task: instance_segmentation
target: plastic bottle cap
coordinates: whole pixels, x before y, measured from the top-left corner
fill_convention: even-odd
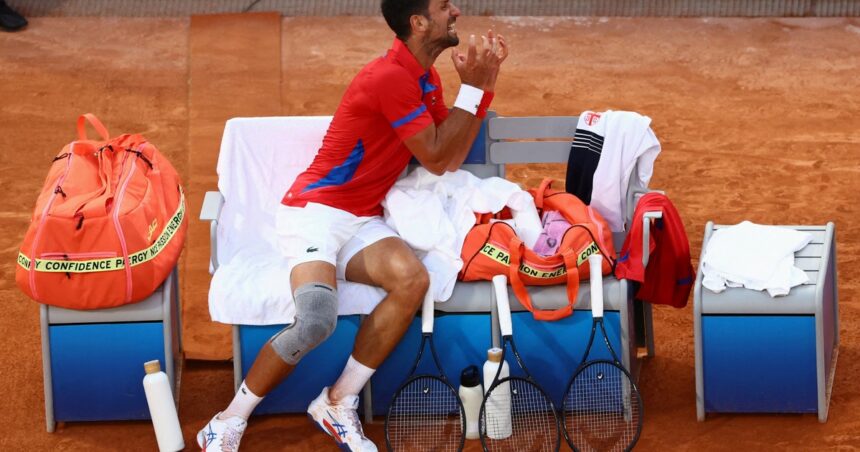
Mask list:
[[[460,382],[461,386],[468,387],[474,387],[480,385],[480,378],[479,371],[478,367],[474,365],[470,365],[464,369],[461,373]]]
[[[488,357],[487,359],[492,362],[501,362],[503,352],[504,351],[500,348],[495,347],[488,350]]]
[[[145,363],[144,364],[145,372],[148,374],[152,374],[157,373],[161,371],[160,365],[160,361],[158,360],[152,360],[154,361],[149,361]]]

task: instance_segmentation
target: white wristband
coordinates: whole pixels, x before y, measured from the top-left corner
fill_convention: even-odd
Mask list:
[[[461,84],[460,90],[454,103],[454,107],[464,110],[474,115],[476,115],[483,97],[484,91],[478,88],[465,84]]]

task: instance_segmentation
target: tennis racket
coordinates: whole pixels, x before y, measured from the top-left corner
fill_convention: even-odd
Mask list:
[[[589,340],[581,363],[570,380],[564,397],[562,413],[568,443],[574,451],[630,451],[637,442],[642,428],[643,405],[638,389],[626,369],[622,366],[609,341],[603,322],[603,299],[601,266],[602,255],[593,255],[588,258],[591,272],[591,302],[593,321]],[[602,359],[586,361],[591,350],[598,324],[604,341],[612,357],[611,361]]]
[[[390,405],[385,424],[386,444],[389,451],[460,451],[463,447],[465,436],[465,416],[463,406],[456,390],[450,385],[441,368],[432,339],[434,320],[434,302],[429,289],[422,308],[422,339],[418,354],[407,379],[396,392]],[[417,369],[428,343],[438,375],[416,374]]]
[[[480,437],[484,451],[558,451],[561,443],[560,433],[561,429],[559,420],[553,404],[547,394],[534,380],[522,361],[512,337],[512,325],[507,285],[507,279],[503,274],[492,278],[498,307],[500,328],[503,339],[501,361],[503,365],[509,344],[517,363],[525,375],[525,378],[511,376],[500,378],[502,368],[501,364],[482,402],[479,420]]]

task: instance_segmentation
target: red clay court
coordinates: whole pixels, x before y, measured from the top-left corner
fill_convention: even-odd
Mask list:
[[[646,409],[645,426],[636,450],[852,450],[860,447],[860,309],[856,300],[860,293],[860,119],[860,18],[713,18],[499,17],[463,16],[457,26],[461,33],[482,33],[491,27],[507,36],[512,52],[501,73],[493,108],[503,116],[576,115],[585,110],[632,110],[648,116],[663,147],[650,187],[665,190],[682,215],[697,266],[705,223],[820,224],[835,221],[839,266],[840,353],[827,423],[820,424],[815,415],[710,415],[704,423],[696,420],[692,308],[655,307],[656,356],[645,361],[639,383]],[[236,116],[331,115],[356,69],[389,47],[392,36],[381,17],[283,17],[275,12],[166,18],[32,17],[25,31],[0,34],[0,186],[6,194],[0,200],[0,292],[7,311],[0,319],[1,355],[0,379],[7,390],[0,412],[0,446],[9,450],[154,450],[155,440],[150,422],[64,423],[53,434],[45,431],[38,307],[14,285],[15,258],[50,160],[74,135],[74,120],[83,112],[95,112],[112,131],[141,132],[160,148],[182,175],[188,198],[189,236],[179,265],[186,360],[181,380],[180,414],[187,450],[196,450],[194,434],[233,397],[230,327],[210,322],[207,309],[209,226],[197,219],[205,191],[216,189],[215,165],[225,120]],[[242,442],[243,450],[330,450],[335,447],[300,414],[254,417]],[[509,166],[508,178],[531,188],[547,175],[564,181],[564,165]],[[446,54],[436,62],[451,106],[458,79]],[[380,446],[384,445],[382,418],[365,429]],[[479,451],[479,442],[466,448]]]

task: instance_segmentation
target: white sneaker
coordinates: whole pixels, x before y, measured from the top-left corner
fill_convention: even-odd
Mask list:
[[[198,432],[197,437],[197,442],[202,451],[215,452],[237,452],[239,448],[239,444],[247,425],[247,421],[238,416],[231,417],[223,420],[217,417],[222,413],[218,413],[203,429]]]
[[[328,398],[329,387],[325,387],[317,398],[312,401],[308,408],[307,413],[317,426],[335,439],[341,450],[352,452],[376,452],[377,448],[373,442],[364,436],[363,430],[357,413],[358,401],[358,396],[354,395],[344,398],[337,404],[332,404]]]

